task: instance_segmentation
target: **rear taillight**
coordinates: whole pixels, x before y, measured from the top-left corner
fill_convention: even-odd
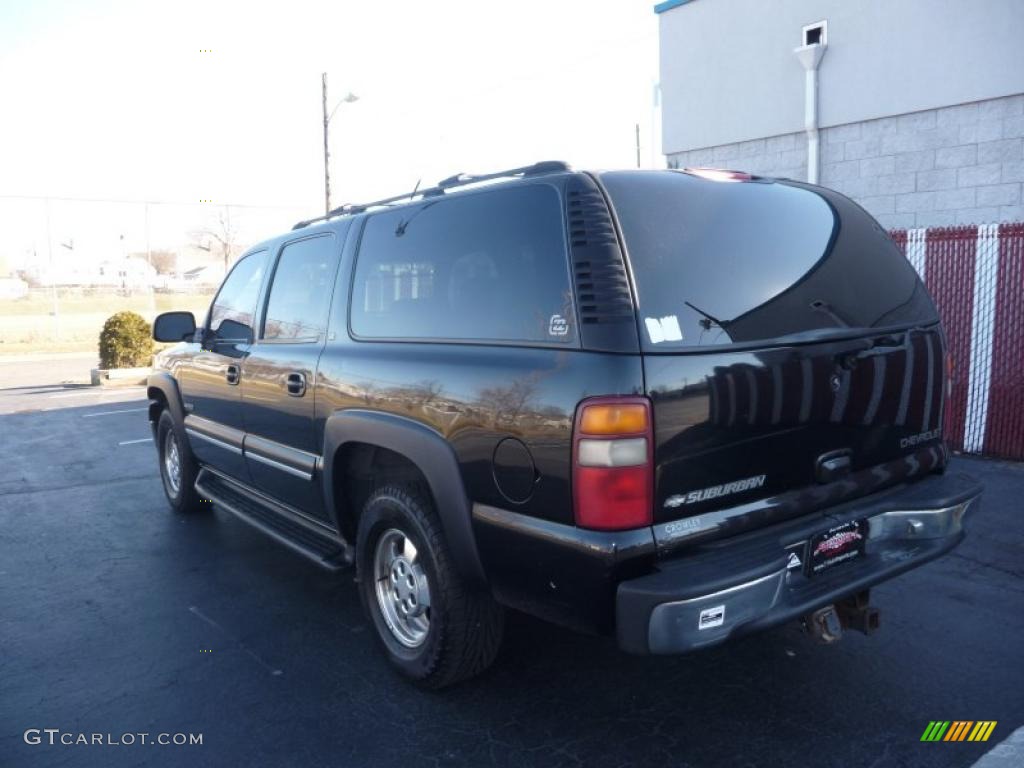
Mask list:
[[[581,527],[602,530],[619,530],[652,525],[653,481],[653,435],[650,402],[644,397],[598,397],[583,401],[577,410],[573,439],[573,493],[575,522]]]
[[[947,400],[951,398],[952,392],[954,372],[954,359],[951,353],[947,352],[946,355],[946,372],[945,395]]]

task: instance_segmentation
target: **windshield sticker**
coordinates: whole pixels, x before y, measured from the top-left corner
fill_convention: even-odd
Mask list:
[[[549,324],[549,335],[554,336],[564,336],[568,334],[568,322],[564,317],[558,314],[555,314],[550,317]]]
[[[652,344],[668,341],[680,341],[684,338],[676,315],[670,315],[659,318],[645,318],[645,324]]]

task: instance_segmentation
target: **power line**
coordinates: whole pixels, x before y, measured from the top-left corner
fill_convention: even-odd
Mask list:
[[[59,196],[34,195],[0,194],[0,199],[15,199],[26,200],[121,204],[186,206],[207,205],[214,208],[222,207],[277,210],[290,209],[309,209],[310,205],[294,204],[283,204],[271,205],[227,202],[221,203],[201,203],[197,201],[184,201],[139,199],[91,198]]]

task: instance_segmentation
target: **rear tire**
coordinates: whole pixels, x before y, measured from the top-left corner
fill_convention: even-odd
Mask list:
[[[391,665],[409,680],[424,688],[441,689],[479,674],[492,664],[500,647],[504,625],[504,611],[488,593],[471,587],[457,572],[429,495],[414,487],[391,485],[378,489],[368,499],[361,514],[356,545],[357,570],[361,600]]]
[[[157,423],[156,441],[162,485],[169,504],[175,512],[185,514],[200,512],[212,506],[209,502],[202,500],[194,487],[198,472],[198,464],[181,429],[178,429],[169,410],[163,410]]]

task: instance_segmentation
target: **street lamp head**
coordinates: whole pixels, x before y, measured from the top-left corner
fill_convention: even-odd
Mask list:
[[[329,123],[333,118],[338,109],[344,104],[348,104],[358,101],[360,97],[349,91],[334,107],[328,115],[326,112],[326,90],[324,93],[324,105],[325,115],[324,120],[325,124]]]
[[[330,213],[331,208],[330,199],[329,156],[328,142],[329,138],[329,123],[342,104],[349,104],[358,101],[359,97],[350,91],[339,101],[328,114],[327,107],[328,102],[327,93],[327,72],[322,74],[323,135],[324,163],[324,182],[325,204],[325,213]]]

